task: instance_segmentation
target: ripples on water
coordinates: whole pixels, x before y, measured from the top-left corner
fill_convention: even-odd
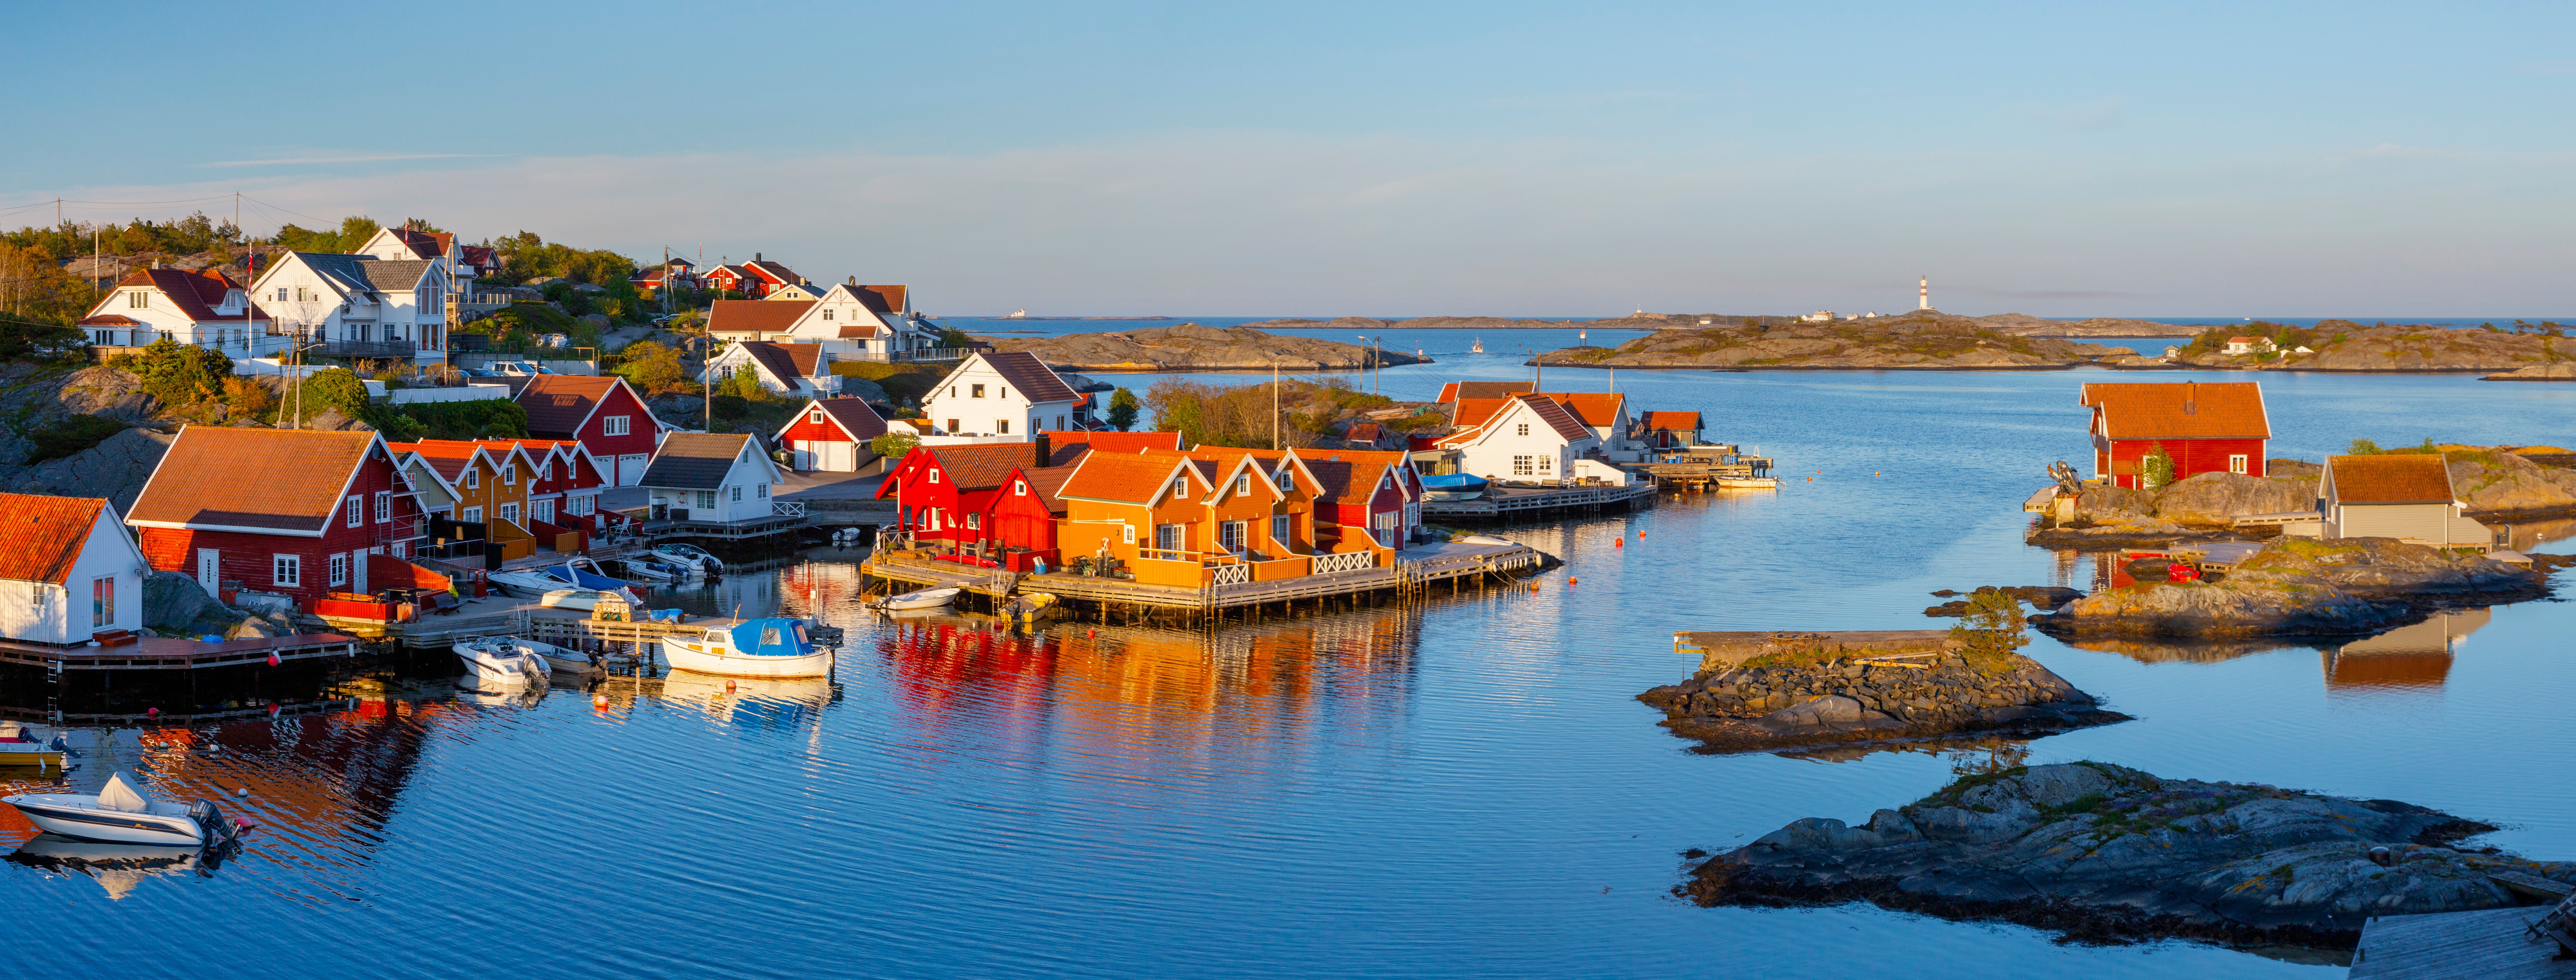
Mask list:
[[[1801,911],[1701,910],[1669,898],[1684,848],[1733,846],[1803,815],[1862,818],[1982,763],[2097,758],[2172,775],[2244,780],[2424,803],[2506,826],[2493,842],[2550,858],[2576,855],[2568,609],[2555,601],[2503,608],[2370,650],[2033,643],[2032,655],[2139,721],[1983,750],[1704,757],[1663,733],[1633,694],[1687,674],[1674,629],[1921,628],[1931,589],[2092,581],[2091,561],[2022,547],[2017,503],[2042,481],[2038,465],[2084,451],[2075,384],[2104,374],[1737,375],[1625,373],[1617,381],[1646,405],[1708,412],[1714,433],[1777,455],[1791,484],[1777,493],[1684,498],[1643,514],[1503,531],[1570,561],[1526,587],[1200,632],[1061,625],[1037,640],[994,635],[963,619],[875,622],[858,608],[847,552],[670,597],[697,612],[811,612],[852,630],[835,682],[610,679],[604,708],[569,689],[526,698],[443,691],[297,716],[111,735],[70,783],[95,787],[110,755],[174,798],[252,789],[226,806],[259,822],[247,851],[216,867],[80,869],[33,853],[0,868],[0,895],[20,928],[0,960],[195,963],[229,976],[306,976],[343,968],[429,975],[1492,975],[2331,976],[2327,969],[2204,947],[2068,948],[2028,930],[1947,923],[1857,907]],[[2536,443],[2564,430],[2570,401],[2555,389],[2440,378],[2264,377],[2281,455],[2316,456],[2354,437]],[[1439,379],[1518,372],[1497,357],[1386,373],[1390,392],[1424,398]]]

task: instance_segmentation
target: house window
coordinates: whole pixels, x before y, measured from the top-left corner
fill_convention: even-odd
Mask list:
[[[505,485],[515,485],[515,461],[503,464],[502,471],[503,481]]]
[[[1247,521],[1224,521],[1220,525],[1220,544],[1227,553],[1239,553],[1243,550],[1247,533]]]
[[[150,307],[149,294],[143,291],[132,291],[127,294],[130,308],[140,309]]]
[[[730,502],[740,502],[742,499],[742,487],[738,485],[729,487],[729,492]]]
[[[532,505],[534,519],[539,522],[552,523],[555,517],[555,501],[551,500],[535,501]]]
[[[761,499],[767,499],[769,496],[769,485],[765,484],[755,485],[756,491],[756,496]]]
[[[478,524],[483,523],[484,508],[480,506],[464,507],[461,521]]]
[[[959,420],[952,418],[947,420],[947,425],[946,430],[953,435],[959,431]]]
[[[1275,547],[1286,548],[1291,541],[1293,534],[1292,517],[1288,515],[1275,515],[1271,520],[1270,536]]]
[[[379,491],[374,494],[374,522],[379,523],[386,523],[390,521],[390,509],[391,493],[387,491]]]
[[[514,524],[518,522],[520,512],[518,502],[505,502],[500,505],[499,510],[501,519]]]
[[[629,426],[630,417],[625,415],[616,415],[603,417],[603,436],[621,436],[628,435],[630,431]]]
[[[346,525],[353,528],[363,526],[363,497],[353,495],[345,499]]]
[[[538,463],[536,471],[536,479],[542,481],[551,479],[551,460]]]
[[[1121,525],[1123,543],[1131,545],[1136,544],[1136,528],[1132,525]]]
[[[940,474],[938,470],[934,468],[928,471],[928,482],[935,484],[940,483]]]
[[[469,467],[465,472],[465,489],[470,490],[479,489],[479,469]]]
[[[1280,489],[1283,493],[1293,489],[1293,479],[1292,474],[1284,470],[1277,474],[1276,481]]]
[[[829,321],[834,319],[834,309],[826,308],[821,311],[821,320]]]
[[[111,575],[96,578],[93,582],[93,626],[97,628],[105,628],[113,625],[116,614],[115,578]]]
[[[329,584],[334,587],[345,586],[348,581],[349,567],[347,554],[334,552],[329,557]]]
[[[970,512],[965,515],[965,527],[971,530],[980,530],[980,513]]]
[[[1517,436],[1528,436],[1530,433],[1528,424],[1517,424]]]
[[[1553,464],[1556,458],[1552,455],[1537,457],[1538,469],[1540,473],[1544,474],[1553,472]]]
[[[596,498],[592,496],[583,496],[572,499],[574,514],[586,516],[595,512],[595,504]]]
[[[288,298],[288,291],[286,287],[282,286],[277,289],[276,301],[285,302]]]
[[[288,554],[273,555],[273,573],[272,584],[281,587],[300,587],[300,556]]]
[[[697,506],[702,509],[713,509],[716,505],[716,496],[714,491],[697,490]]]
[[[1067,417],[1064,415],[1059,415],[1055,417],[1055,428],[1058,430],[1063,430],[1067,428]]]
[[[996,434],[1003,435],[1009,434],[1010,430],[1010,421],[1006,419],[995,419]]]
[[[999,397],[1006,399],[1010,397],[1007,386],[1001,386],[999,389]]]
[[[1171,491],[1172,495],[1177,499],[1186,499],[1188,492],[1188,481],[1185,477],[1175,479]]]
[[[2229,459],[2229,472],[2237,474],[2248,474],[2248,456],[2244,454],[2230,454]]]
[[[1180,551],[1184,540],[1183,534],[1184,526],[1179,524],[1161,524],[1156,526],[1156,535],[1157,549],[1165,551]]]
[[[809,423],[819,425],[823,423],[824,412],[819,408],[815,408],[809,415]]]
[[[970,386],[970,397],[977,398],[981,398],[985,397],[985,385],[979,384],[974,384]]]
[[[1027,496],[1027,484],[1023,481],[1014,481],[1014,496]]]
[[[1514,476],[1525,476],[1530,475],[1534,472],[1533,465],[1533,457],[1528,455],[1514,455],[1512,459],[1512,471]]]

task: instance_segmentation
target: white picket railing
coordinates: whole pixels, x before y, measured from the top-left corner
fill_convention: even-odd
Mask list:
[[[806,504],[802,502],[772,502],[772,515],[776,517],[806,517]]]
[[[1332,554],[1322,554],[1314,556],[1312,574],[1324,574],[1336,572],[1361,570],[1374,567],[1375,554],[1372,550]]]
[[[1249,564],[1234,564],[1215,567],[1211,569],[1210,583],[1214,585],[1232,585],[1245,584],[1252,581],[1252,570]]]

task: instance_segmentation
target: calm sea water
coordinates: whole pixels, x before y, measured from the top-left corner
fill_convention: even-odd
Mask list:
[[[69,781],[94,787],[113,758],[175,797],[247,784],[258,828],[247,851],[213,871],[79,869],[27,853],[0,867],[0,900],[17,926],[0,959],[18,965],[182,963],[227,976],[300,977],[364,970],[431,976],[1487,976],[2332,977],[2339,971],[2205,946],[2066,947],[2023,928],[1956,924],[1858,906],[1798,911],[1704,910],[1670,898],[1685,849],[1731,847],[1803,815],[1862,819],[1994,758],[2105,760],[2166,773],[2415,801],[2504,826],[2491,842],[2542,857],[2576,857],[2576,659],[2566,643],[2576,617],[2558,601],[2500,608],[2451,652],[2333,670],[2318,649],[2093,651],[2037,640],[2031,654],[2139,721],[1990,749],[1705,757],[1665,734],[1633,694],[1688,674],[1670,634],[1683,629],[1923,628],[1931,589],[2091,581],[2090,561],[2021,546],[2019,502],[2042,482],[2041,465],[2085,451],[2076,385],[2106,372],[1741,374],[1620,372],[1614,382],[1641,407],[1705,411],[1717,437],[1760,446],[1790,480],[1779,492],[1688,497],[1636,515],[1503,530],[1569,562],[1524,588],[1203,633],[1060,627],[1039,640],[994,637],[961,620],[876,623],[855,606],[856,572],[845,552],[671,596],[696,611],[809,613],[851,629],[836,682],[608,681],[606,709],[569,690],[531,700],[449,694],[186,731],[120,732]],[[2576,390],[2441,377],[2262,376],[2281,454],[2313,458],[2354,438],[2565,444]],[[1426,398],[1444,379],[1525,377],[1516,357],[1497,353],[1384,372],[1387,394]],[[1549,387],[1600,390],[1612,376],[1571,371]]]

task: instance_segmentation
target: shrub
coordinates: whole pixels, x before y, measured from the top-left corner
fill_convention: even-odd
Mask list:
[[[869,449],[879,456],[899,459],[907,454],[919,444],[919,439],[912,434],[895,431],[889,431],[869,441]]]
[[[145,347],[141,353],[114,358],[110,365],[131,371],[141,378],[144,390],[165,405],[174,408],[223,397],[226,392],[225,383],[234,373],[230,358],[215,350],[177,343],[166,336]]]
[[[2363,438],[2352,440],[2347,451],[2347,455],[2368,455],[2379,454],[2383,451],[2371,440]]]
[[[1981,591],[1971,595],[1960,624],[1951,630],[1951,638],[1964,644],[1963,655],[1981,670],[1994,671],[2009,665],[2011,656],[2029,641],[2026,631],[2026,622],[2018,598],[2000,591]]]
[[[691,386],[677,350],[656,342],[644,341],[629,346],[622,352],[625,361],[613,370],[649,396],[685,390]]]
[[[447,439],[522,438],[527,436],[525,409],[513,401],[502,399],[422,403],[381,407],[367,420],[385,432],[389,441],[411,441],[423,438]]]
[[[2150,490],[2162,489],[2174,482],[2175,462],[2159,443],[2152,446],[2151,451],[2140,461],[2143,487]]]
[[[27,431],[26,436],[34,446],[26,461],[27,465],[73,455],[87,450],[119,432],[131,427],[128,423],[93,415],[69,416],[53,427]]]
[[[266,384],[255,378],[233,377],[224,381],[224,400],[234,414],[247,417],[265,418],[275,410],[277,402],[275,395]]]

